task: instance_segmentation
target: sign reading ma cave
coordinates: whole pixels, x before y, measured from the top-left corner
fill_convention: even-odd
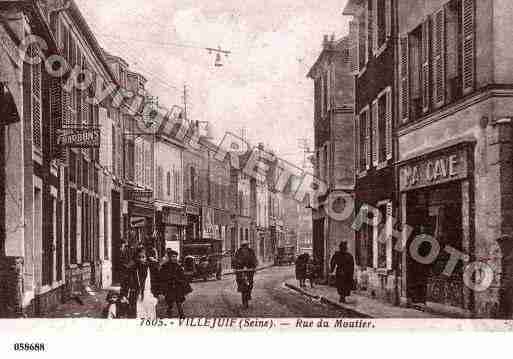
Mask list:
[[[436,185],[452,181],[459,180],[466,178],[468,174],[468,157],[466,149],[454,150],[435,156],[429,158],[425,158],[405,165],[400,168],[400,190],[404,191]]]

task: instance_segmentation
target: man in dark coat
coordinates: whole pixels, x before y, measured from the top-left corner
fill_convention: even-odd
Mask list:
[[[295,264],[295,270],[296,278],[298,281],[301,288],[307,287],[306,286],[305,282],[306,280],[306,276],[307,264],[309,259],[309,255],[307,253],[303,253],[297,257]]]
[[[185,300],[185,296],[191,292],[192,290],[189,283],[186,278],[182,267],[178,262],[178,252],[169,249],[167,252],[168,261],[163,264],[160,270],[160,286],[161,293],[165,296],[167,305],[168,306],[167,311],[168,317],[172,317],[172,309],[174,304],[176,304],[179,317],[183,319],[184,315],[182,304]]]
[[[350,295],[352,289],[354,289],[354,261],[353,257],[347,250],[347,242],[341,242],[339,247],[339,251],[334,254],[331,260],[330,271],[336,273],[336,285],[338,293],[340,297],[340,302],[345,303],[346,301],[346,297]]]
[[[249,241],[241,241],[241,247],[237,250],[233,259],[232,267],[236,270],[250,269],[255,270],[258,264],[258,260],[257,259],[254,251],[249,246]],[[253,288],[254,280],[254,271],[243,273],[240,272],[236,273],[236,280],[238,287],[238,291],[241,292],[244,285],[244,275],[246,273],[249,284],[249,299],[251,299],[251,292]]]

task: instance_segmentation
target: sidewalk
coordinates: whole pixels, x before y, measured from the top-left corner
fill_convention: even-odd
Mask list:
[[[335,288],[323,285],[318,285],[312,289],[308,288],[303,289],[298,287],[295,282],[288,282],[284,285],[299,294],[320,300],[339,307],[342,309],[357,313],[363,316],[374,318],[394,319],[435,318],[442,318],[436,315],[409,308],[405,308],[391,305],[384,302],[354,293],[347,299],[347,303],[339,303],[339,297]]]
[[[65,303],[61,304],[53,311],[47,314],[46,318],[101,318],[103,309],[106,304],[105,300],[108,292],[108,290],[91,290],[78,297],[72,298]]]

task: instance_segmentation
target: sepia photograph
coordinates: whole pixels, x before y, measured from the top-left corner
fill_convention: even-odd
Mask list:
[[[0,0],[0,332],[28,333],[31,327],[96,325],[105,333],[126,329],[137,335],[150,330],[235,331],[346,331],[454,329],[511,332],[513,328],[513,52],[509,36],[513,35],[512,0],[211,0]],[[47,351],[44,342],[21,341],[5,343],[12,352]]]

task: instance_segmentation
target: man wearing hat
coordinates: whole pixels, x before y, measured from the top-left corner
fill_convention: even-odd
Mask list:
[[[339,246],[339,250],[333,256],[331,260],[330,267],[330,271],[336,273],[336,285],[338,293],[340,297],[339,301],[342,303],[346,303],[346,297],[350,296],[351,292],[354,288],[355,284],[354,277],[354,260],[352,255],[348,251],[346,242],[341,242]]]
[[[236,280],[238,288],[238,292],[242,293],[242,289],[245,284],[245,275],[248,281],[249,289],[249,295],[248,300],[252,299],[251,298],[251,292],[253,288],[254,278],[254,270],[256,269],[258,262],[254,250],[249,247],[249,241],[243,239],[241,242],[241,248],[238,249],[233,259],[232,267],[236,270],[240,271],[246,269],[252,270],[247,272],[236,272]],[[247,307],[247,302],[243,304]]]
[[[184,271],[180,264],[178,262],[178,253],[172,249],[168,249],[166,253],[169,260],[163,264],[160,270],[160,283],[159,287],[160,293],[165,296],[168,308],[167,311],[168,316],[171,317],[173,305],[176,304],[179,317],[183,319],[184,315],[182,304],[185,300],[185,296],[193,290],[185,276]]]

